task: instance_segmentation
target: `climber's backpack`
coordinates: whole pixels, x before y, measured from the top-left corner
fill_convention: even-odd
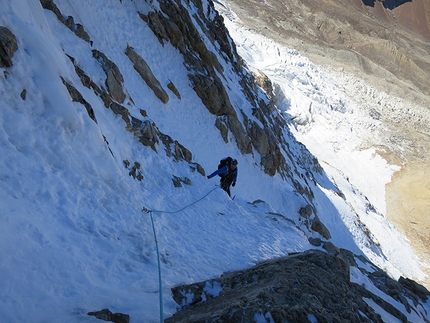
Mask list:
[[[220,160],[220,162],[218,166],[218,169],[220,169],[227,165],[229,166],[232,160],[232,158],[231,157],[227,157],[225,158]],[[222,174],[217,174],[221,177],[226,175],[225,174],[221,175]]]

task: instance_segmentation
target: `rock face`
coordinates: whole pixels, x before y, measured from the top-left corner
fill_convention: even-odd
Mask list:
[[[116,323],[129,323],[131,317],[127,314],[119,313],[113,313],[108,309],[104,309],[99,311],[93,312],[89,312],[88,315],[90,316],[94,316],[98,319],[105,321],[108,321]]]
[[[73,102],[78,102],[85,106],[86,109],[89,116],[93,121],[97,123],[97,121],[93,110],[90,104],[85,100],[81,94],[77,89],[62,78],[63,83],[66,87],[71,97]]]
[[[203,8],[201,3],[197,1],[193,4],[197,5],[199,16],[197,17],[191,17],[187,9],[183,4],[173,1],[160,1],[160,7],[161,11],[151,12],[148,16],[140,15],[147,23],[162,44],[169,42],[179,50],[183,54],[186,66],[190,70],[189,77],[197,94],[212,114],[219,115],[236,116],[236,113],[231,104],[230,100],[218,73],[222,73],[222,67],[216,55],[209,50],[192,19],[196,18],[207,25],[209,21],[205,16],[204,12],[210,10],[215,16],[214,22],[219,28],[210,28],[210,26],[206,26],[205,30],[208,36],[213,40],[215,39],[214,31],[221,36],[216,38],[226,55],[230,58],[233,54],[229,43],[224,41],[228,34],[222,22],[222,18],[214,11],[212,3],[209,8]],[[236,61],[238,57],[236,53]]]
[[[18,49],[18,45],[15,37],[11,31],[7,28],[2,26],[0,26],[0,67],[10,67],[13,65],[11,60],[13,55],[17,50]]]
[[[40,4],[41,3],[43,8],[50,10],[55,14],[60,22],[61,22],[68,28],[73,32],[80,38],[90,43],[91,43],[90,37],[81,24],[75,24],[74,19],[72,16],[65,17],[58,8],[56,4],[51,0],[40,0]]]
[[[133,63],[135,69],[145,82],[153,91],[156,96],[164,103],[167,103],[169,100],[169,96],[163,88],[152,72],[150,68],[143,58],[138,55],[132,47],[128,46],[126,50],[126,54]]]
[[[369,305],[369,299],[402,322],[408,321],[402,310],[416,311],[424,322],[425,315],[418,310],[421,302],[425,302],[430,294],[425,288],[419,285],[412,288],[402,277],[397,283],[382,271],[377,269],[371,273],[357,266],[356,259],[365,260],[345,250],[335,248],[338,252],[327,253],[317,250],[312,250],[265,262],[246,270],[224,274],[220,278],[194,284],[172,288],[173,295],[181,310],[164,321],[169,323],[190,322],[254,322],[256,317],[275,322],[309,322],[309,315],[313,315],[318,322],[384,322],[383,318]],[[376,294],[366,289],[362,285],[351,282],[351,269],[356,276],[358,272],[368,277],[381,292]],[[387,302],[388,295],[393,298],[393,302]],[[367,263],[368,268],[374,265]],[[397,306],[391,304],[397,301]]]
[[[123,84],[124,80],[122,75],[119,69],[115,63],[110,60],[101,52],[97,50],[92,50],[93,56],[101,65],[103,69],[106,74],[106,81],[105,83],[112,99],[122,104],[127,97],[123,91]]]
[[[408,0],[382,0],[377,1],[373,0],[353,0],[357,6],[361,5],[363,11],[374,16],[380,20],[392,24],[398,24],[404,27],[419,34],[428,40],[430,40],[430,3],[425,0],[416,0],[412,1]]]
[[[393,10],[398,22],[405,27],[414,31],[420,34],[428,40],[430,40],[430,2],[423,0],[415,0],[413,1],[407,1]]]
[[[253,154],[257,152],[261,157],[260,164],[266,173],[273,176],[278,172],[285,177],[291,175],[291,169],[285,156],[289,154],[287,145],[283,142],[282,134],[285,123],[282,118],[276,117],[277,113],[274,103],[258,97],[257,83],[261,82],[270,99],[272,90],[271,84],[263,75],[259,75],[257,79],[243,68],[242,60],[239,56],[220,15],[215,10],[212,2],[205,4],[199,1],[191,1],[189,5],[195,6],[198,11],[191,17],[186,4],[168,0],[160,2],[160,11],[151,12],[147,15],[139,15],[147,23],[162,44],[169,42],[180,51],[184,58],[184,62],[189,72],[188,76],[195,91],[209,112],[217,116],[215,125],[219,130],[224,141],[235,140],[238,147],[243,154]],[[243,92],[253,107],[253,115],[258,121],[252,120],[239,108],[232,106],[229,90],[223,83],[223,66],[230,66],[241,77],[240,84]],[[205,34],[200,36],[196,23],[196,21]],[[219,48],[218,57],[209,47]],[[205,43],[203,37],[207,38],[211,44]]]

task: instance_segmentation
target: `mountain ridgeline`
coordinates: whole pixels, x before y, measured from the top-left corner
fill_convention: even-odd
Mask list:
[[[323,250],[314,250],[268,261],[246,271],[226,274],[217,279],[174,288],[172,292],[175,300],[183,310],[165,322],[250,322],[260,315],[269,321],[269,311],[273,322],[309,322],[309,312],[320,322],[385,322],[369,303],[375,303],[401,322],[410,321],[404,312],[413,313],[419,322],[429,322],[430,316],[422,308],[429,295],[425,288],[413,281],[402,277],[397,282],[368,260],[336,246],[330,242],[331,234],[318,213],[314,199],[318,185],[330,189],[341,198],[345,198],[341,190],[328,179],[318,161],[289,131],[288,123],[279,110],[270,80],[262,73],[251,73],[239,53],[212,1],[196,0],[147,0],[148,12],[136,12],[142,24],[149,27],[162,46],[172,45],[182,56],[190,85],[205,107],[215,118],[214,125],[226,145],[235,145],[241,154],[251,156],[265,176],[279,176],[306,201],[305,205],[296,211],[307,230],[300,228],[314,246]],[[127,89],[123,73],[114,59],[99,49],[84,25],[75,22],[76,18],[64,14],[54,0],[40,0],[41,6],[83,41],[90,45],[92,64],[98,64],[105,74],[103,84],[92,78],[76,58],[65,52],[83,86],[100,100],[104,107],[120,117],[123,128],[134,136],[149,154],[166,154],[172,163],[185,162],[197,176],[206,176],[206,169],[193,159],[194,152],[167,133],[162,132],[146,110],[140,108]],[[160,106],[167,104],[172,98],[184,100],[184,95],[172,81],[164,82],[156,77],[157,66],[152,66],[131,45],[122,49],[124,57],[128,58],[139,76],[157,99]],[[3,76],[7,78],[9,69],[14,63],[14,54],[21,49],[11,29],[0,26],[0,66],[4,71]],[[67,77],[59,77],[57,81],[68,91],[71,101],[82,105],[92,121],[97,125],[100,119],[87,96]],[[125,160],[122,165],[136,181],[145,182],[145,170],[141,168],[142,160]],[[350,280],[358,272],[368,276],[385,296],[381,296]],[[367,233],[368,244],[378,250],[378,241],[357,216],[357,226]],[[188,178],[172,174],[172,186],[193,185]],[[240,88],[247,101],[238,103],[230,87]],[[222,293],[210,293],[207,286],[221,286]],[[103,133],[104,142],[113,156],[117,154]],[[294,225],[294,221],[279,214],[271,214],[273,222],[282,217]],[[25,87],[21,93],[21,99],[26,100]],[[369,202],[368,210],[375,209]],[[257,205],[265,201],[253,201]],[[401,304],[401,309],[392,304]]]

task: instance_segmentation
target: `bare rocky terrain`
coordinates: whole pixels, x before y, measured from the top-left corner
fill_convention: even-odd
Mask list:
[[[362,257],[357,257],[347,250],[338,249],[329,243],[323,243],[327,252],[313,250],[263,262],[251,268],[242,271],[227,273],[216,279],[176,287],[172,289],[174,299],[182,309],[164,321],[170,323],[209,322],[287,322],[306,323],[310,322],[309,312],[316,319],[311,322],[352,322],[356,323],[387,322],[366,303],[365,299],[371,300],[400,322],[410,322],[401,310],[419,313],[412,305],[427,300],[429,293],[424,287],[402,277],[396,282],[380,269],[370,273],[363,269],[357,269],[357,262],[363,261],[371,268],[372,264]],[[369,291],[362,285],[350,282],[350,276],[360,272],[366,274],[379,290],[399,302],[398,306],[394,306],[379,296]],[[415,317],[420,321],[427,315]]]
[[[428,217],[430,210],[430,176],[429,172],[430,126],[430,4],[424,0],[408,1],[393,0],[389,1],[343,0],[336,1],[328,0],[315,1],[309,0],[273,1],[249,0],[228,0],[223,2],[236,14],[244,25],[283,45],[297,50],[316,64],[346,73],[354,74],[379,91],[387,93],[391,98],[385,102],[376,102],[369,94],[362,93],[362,100],[369,96],[367,104],[370,113],[376,111],[385,128],[383,136],[367,144],[378,148],[379,153],[390,163],[401,166],[402,170],[395,174],[386,191],[387,218],[407,237],[423,263],[423,269],[429,274],[430,255],[429,250],[430,224]],[[351,86],[349,90],[359,93],[358,89]],[[422,284],[430,287],[430,279]]]

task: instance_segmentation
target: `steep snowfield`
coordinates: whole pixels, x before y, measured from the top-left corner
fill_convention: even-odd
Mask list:
[[[214,124],[215,117],[208,112],[191,88],[181,55],[168,43],[163,47],[137,13],[152,10],[150,4],[125,0],[103,2],[92,0],[78,3],[66,0],[55,1],[63,14],[73,16],[76,23],[83,25],[93,41],[93,46],[78,38],[36,0],[1,0],[0,24],[10,29],[17,38],[19,47],[13,58],[13,67],[0,70],[0,254],[0,313],[4,322],[95,322],[85,313],[104,308],[130,314],[133,322],[158,322],[158,266],[150,217],[142,208],[167,212],[152,212],[160,251],[163,290],[164,315],[169,316],[177,310],[170,293],[171,286],[198,281],[250,266],[260,261],[311,248],[306,235],[313,235],[305,226],[299,228],[276,214],[281,214],[300,225],[298,211],[307,201],[278,176],[269,177],[260,170],[252,156],[242,156],[234,144],[225,144]],[[241,30],[231,26],[243,57],[251,63],[271,60],[271,69],[260,66],[280,87],[285,95],[285,117],[299,114],[292,111],[312,102],[314,126],[293,133],[313,150],[333,182],[318,183],[315,199],[319,214],[333,236],[332,242],[340,247],[364,254],[395,277],[401,274],[417,279],[423,278],[418,260],[402,237],[384,219],[383,187],[394,169],[368,150],[359,151],[354,131],[344,138],[349,126],[363,120],[354,105],[343,97],[336,97],[339,88],[336,81],[295,53],[271,44],[266,51],[257,35],[246,35],[246,42],[239,37]],[[113,114],[92,91],[82,85],[67,54],[75,58],[80,67],[102,87],[106,78],[101,67],[91,56],[91,49],[99,49],[118,65],[124,77],[127,107],[132,115],[139,116],[139,109],[145,110],[161,131],[171,136],[193,152],[193,158],[209,173],[216,168],[220,158],[230,154],[239,160],[239,181],[233,190],[234,201],[215,185],[218,179],[208,180],[181,162],[173,162],[159,146],[157,155],[151,148],[142,146],[127,130],[121,118]],[[124,52],[128,44],[144,57],[162,84],[172,81],[181,93],[181,101],[172,95],[168,104],[162,104],[138,76]],[[60,76],[77,88],[94,109],[98,123],[92,122],[82,104],[72,102]],[[123,160],[140,162],[144,179],[141,183],[129,176]],[[356,223],[358,214],[380,245],[376,248]],[[172,183],[172,175],[189,178],[193,185],[175,189]],[[333,193],[334,183],[345,195],[348,203]],[[281,61],[271,55],[273,48],[283,50]],[[376,207],[376,213],[366,208],[364,195]],[[327,112],[326,107],[337,103],[341,111]],[[337,132],[333,132],[333,117],[339,115]],[[240,90],[232,88],[235,97],[244,99]],[[359,178],[372,171],[372,180]],[[353,120],[342,121],[343,115],[350,115]],[[334,136],[344,139],[336,142],[329,140]],[[19,96],[26,89],[26,100]],[[338,144],[340,153],[331,149]],[[266,202],[249,204],[258,199]]]

